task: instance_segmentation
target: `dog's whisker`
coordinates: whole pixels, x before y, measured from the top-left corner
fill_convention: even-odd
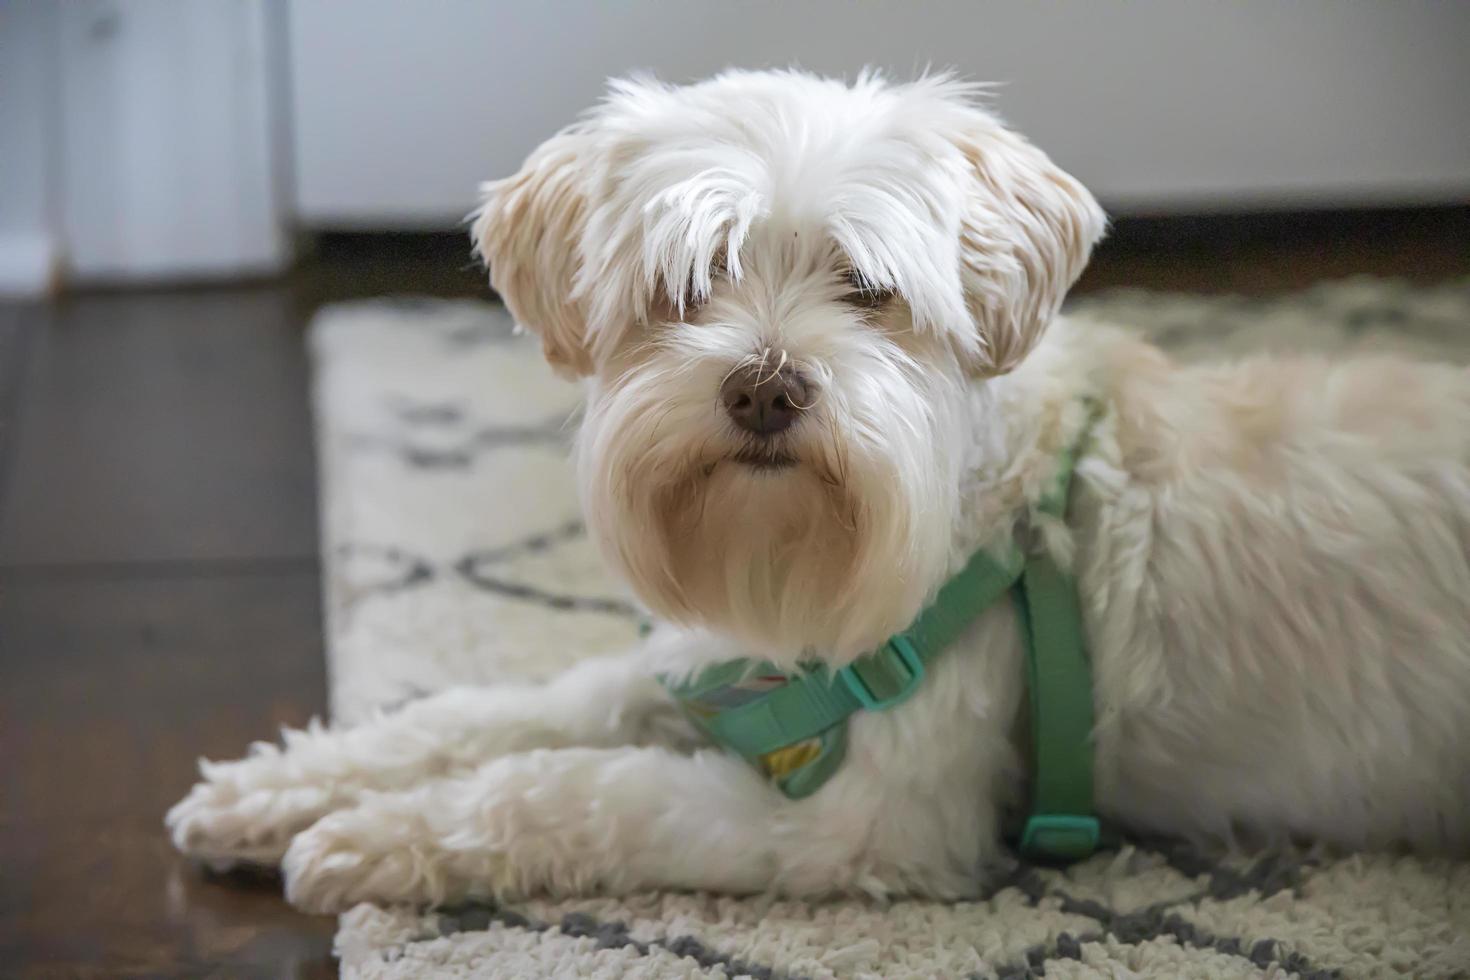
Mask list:
[[[667,418],[678,406],[674,404],[670,404],[655,418],[650,435],[650,439],[656,439],[663,424]]]
[[[720,380],[719,388],[721,388],[739,371],[750,364],[749,357],[736,362],[726,373]]]
[[[774,370],[767,376],[763,378],[760,373],[767,365],[769,358],[770,350],[768,347],[762,354],[758,368],[756,378],[753,387],[758,388],[765,384],[767,381],[775,379],[779,374],[780,369],[779,367]]]
[[[814,390],[812,393],[813,397],[811,401],[805,404],[800,404],[791,400],[792,407],[800,412],[808,412],[820,402],[820,392]]]

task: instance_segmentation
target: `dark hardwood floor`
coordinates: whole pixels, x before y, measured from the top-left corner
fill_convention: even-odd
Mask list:
[[[10,308],[0,317],[0,733],[0,977],[311,977],[336,975],[330,951],[333,920],[299,915],[282,903],[272,882],[236,887],[208,881],[175,854],[162,831],[161,814],[190,786],[197,757],[231,757],[285,724],[300,725],[324,707],[324,671],[317,573],[313,459],[302,329],[291,289],[278,287],[77,296],[51,308]]]
[[[233,757],[283,724],[299,725],[325,707],[313,465],[303,324],[321,301],[387,292],[486,295],[460,235],[325,239],[288,281],[247,287],[80,295],[53,306],[0,306],[0,977],[317,977],[333,975],[330,919],[299,915],[284,905],[272,880],[208,879],[174,854],[162,831],[162,813],[192,784],[196,757]],[[1080,288],[1118,285],[1259,293],[1364,271],[1431,280],[1470,274],[1470,242],[1464,208],[1424,214],[1349,216],[1318,222],[1124,222]]]

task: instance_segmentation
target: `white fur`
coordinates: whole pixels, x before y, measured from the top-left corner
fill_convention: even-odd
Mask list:
[[[290,897],[304,907],[658,887],[960,897],[978,891],[985,868],[1002,860],[1001,820],[1025,802],[1024,680],[1017,624],[1008,602],[986,611],[899,709],[853,717],[847,761],[826,786],[805,801],[787,801],[741,761],[701,744],[651,677],[736,657],[846,662],[904,626],[974,549],[1029,536],[1077,574],[1095,675],[1097,808],[1124,828],[1217,841],[1305,836],[1344,846],[1470,850],[1470,375],[1459,369],[1379,359],[1331,365],[1282,359],[1183,369],[1131,337],[1052,320],[1104,223],[1088,192],[976,103],[976,89],[941,77],[898,86],[867,75],[851,85],[776,71],[729,74],[683,89],[638,80],[616,84],[607,102],[536,151],[519,175],[489,185],[474,231],[500,293],[561,369],[588,376],[588,409],[576,452],[587,515],[607,559],[665,624],[628,657],[589,661],[548,685],[448,691],[357,729],[297,731],[235,763],[203,765],[204,780],[167,817],[178,847],[210,861],[282,861]],[[780,443],[795,467],[760,471],[730,458],[747,444],[719,411],[720,382],[744,364],[795,365],[815,384],[814,402]],[[1068,524],[1047,523],[1032,512],[1057,458],[1084,423],[1084,396],[1106,407],[1080,462]],[[875,309],[845,302],[847,272],[897,297]]]

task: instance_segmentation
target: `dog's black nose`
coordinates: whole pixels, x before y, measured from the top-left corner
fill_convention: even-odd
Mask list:
[[[759,363],[738,368],[722,384],[720,397],[726,413],[739,428],[756,435],[767,436],[776,434],[790,427],[809,403],[809,387],[799,372],[788,363],[776,369]]]

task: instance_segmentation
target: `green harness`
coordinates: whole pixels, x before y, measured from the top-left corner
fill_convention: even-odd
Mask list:
[[[1093,814],[1091,737],[1093,710],[1090,672],[1075,585],[1040,548],[1027,555],[1013,545],[1001,556],[978,551],[907,629],[891,637],[881,648],[835,670],[818,663],[791,673],[766,662],[739,660],[714,665],[684,682],[663,681],[693,721],[712,741],[734,752],[761,771],[789,798],[802,798],[818,790],[837,769],[845,753],[848,718],[858,710],[884,711],[908,699],[922,683],[927,667],[992,604],[1008,592],[1014,602],[1024,638],[1030,695],[1033,785],[1030,812],[1019,839],[1019,850],[1028,857],[1073,861],[1090,855],[1099,843],[1099,822]],[[1038,503],[1040,513],[1064,519],[1071,479],[1079,450],[1092,426],[1090,422],[1059,459],[1054,484]]]

